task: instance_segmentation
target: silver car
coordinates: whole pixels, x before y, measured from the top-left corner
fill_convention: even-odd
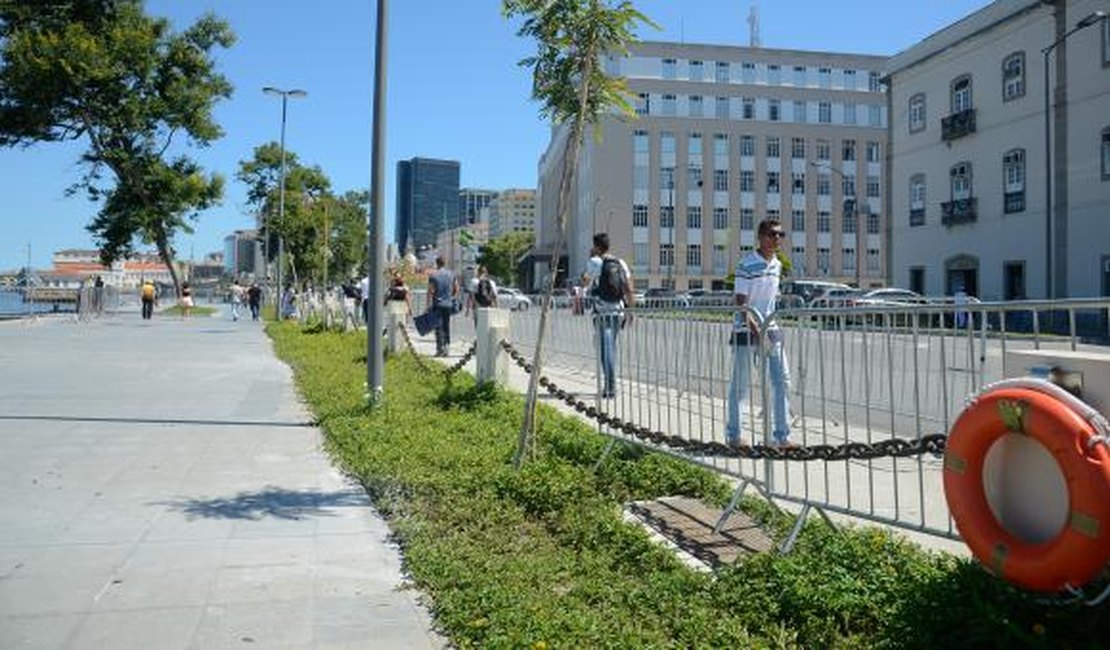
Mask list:
[[[531,300],[517,289],[509,287],[499,287],[497,299],[499,307],[513,311],[521,311],[529,309],[532,305]]]

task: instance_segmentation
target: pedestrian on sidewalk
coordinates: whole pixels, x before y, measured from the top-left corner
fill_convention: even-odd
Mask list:
[[[733,365],[727,403],[726,441],[730,444],[739,444],[744,408],[749,396],[750,376],[753,352],[764,355],[770,375],[774,422],[773,435],[774,443],[780,446],[789,445],[789,406],[783,347],[783,334],[777,323],[767,323],[774,311],[780,288],[782,265],[777,256],[778,247],[785,234],[779,221],[775,219],[764,219],[758,226],[758,247],[741,258],[735,266],[734,300],[737,307],[748,307],[752,312],[738,309],[734,314],[733,330],[730,341],[733,351]]]
[[[412,315],[412,309],[411,292],[404,280],[403,276],[400,271],[395,271],[392,276],[391,282],[386,294],[385,304],[392,302],[403,302],[406,307],[406,313],[411,319]]]
[[[625,310],[634,306],[634,297],[630,270],[624,261],[610,253],[610,240],[607,233],[594,234],[590,258],[583,279],[593,300],[593,316],[598,354],[600,391],[601,399],[615,398],[617,358],[617,337],[620,330],[631,321],[632,316]]]
[[[190,315],[191,310],[194,305],[191,285],[187,281],[182,284],[181,289],[180,308],[181,306],[182,319],[188,319]]]
[[[239,321],[239,312],[245,295],[245,291],[237,278],[231,286],[230,293],[232,309],[232,317],[233,321]]]
[[[470,297],[472,303],[471,310],[475,326],[477,326],[477,309],[482,308],[492,308],[497,306],[498,298],[498,288],[494,280],[489,276],[487,268],[481,264],[477,269]]]
[[[152,280],[147,279],[142,282],[140,290],[141,308],[141,315],[143,320],[151,320],[153,311],[157,298],[157,290]]]
[[[358,330],[360,321],[357,311],[360,309],[362,300],[361,292],[359,288],[359,280],[352,277],[349,281],[342,284],[341,288],[343,296],[344,312],[344,321],[343,328],[345,332],[348,328]]]
[[[438,317],[438,322],[436,328],[436,357],[447,357],[450,341],[450,318],[457,310],[458,303],[459,283],[454,273],[445,267],[445,259],[440,255],[436,260],[437,270],[429,277],[428,292],[428,299],[429,311],[434,311]]]
[[[253,321],[258,321],[260,316],[260,307],[261,307],[263,292],[255,280],[247,291],[248,303]]]

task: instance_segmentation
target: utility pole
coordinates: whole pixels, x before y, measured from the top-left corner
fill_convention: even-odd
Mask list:
[[[382,298],[385,250],[384,235],[385,134],[387,27],[387,0],[377,0],[372,137],[371,198],[372,203],[368,231],[368,281],[367,348],[367,380],[368,402],[371,407],[381,406],[384,396],[384,343],[382,333],[384,322]]]

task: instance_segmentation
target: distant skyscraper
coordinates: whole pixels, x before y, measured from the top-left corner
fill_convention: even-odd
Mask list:
[[[417,250],[425,246],[434,246],[438,232],[461,224],[459,190],[460,166],[457,161],[418,158],[398,162],[397,183],[396,234],[398,248],[403,251]]]

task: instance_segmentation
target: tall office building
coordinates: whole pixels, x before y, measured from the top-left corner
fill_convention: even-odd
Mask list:
[[[465,225],[475,223],[488,223],[490,203],[497,197],[498,192],[493,190],[470,188],[461,188],[459,195],[459,212],[462,222],[455,225]]]
[[[506,189],[500,193],[490,205],[490,237],[495,238],[511,232],[531,232],[535,231],[536,211],[536,191],[532,189]]]
[[[755,228],[764,217],[778,217],[789,234],[782,247],[792,260],[794,277],[820,277],[870,287],[885,283],[883,159],[886,146],[887,100],[879,79],[887,57],[713,45],[645,42],[634,45],[627,56],[607,56],[607,72],[627,78],[640,119],[603,118],[600,141],[586,133],[568,211],[568,246],[559,277],[575,276],[585,267],[593,232],[608,231],[616,253],[630,262],[637,289],[664,287],[683,289],[721,287],[739,256],[756,245]],[[555,126],[550,143],[539,164],[539,225],[530,275],[540,280],[549,269],[567,125]]]
[[[435,246],[437,233],[461,224],[459,192],[460,166],[457,161],[417,158],[398,162],[396,202],[396,237],[399,250],[407,252]]]

